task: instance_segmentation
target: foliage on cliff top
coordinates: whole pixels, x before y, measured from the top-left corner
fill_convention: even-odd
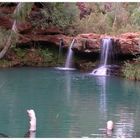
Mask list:
[[[84,33],[88,33],[90,32],[102,34],[106,33],[107,34],[117,34],[126,32],[130,31],[134,32],[139,30],[140,28],[140,3],[132,2],[101,2],[103,3],[95,2],[78,2],[74,3],[68,2],[69,3],[63,2],[39,2],[41,3],[36,3],[32,6],[33,3],[22,3],[23,8],[20,8],[19,14],[18,11],[16,17],[20,17],[20,19],[25,19],[24,13],[28,13],[28,19],[33,25],[35,27],[47,28],[52,25],[62,28],[66,33],[68,28],[71,35],[71,29],[73,32],[73,34]],[[37,11],[33,10],[34,11],[29,14],[29,13],[31,9],[36,9],[33,7],[38,5],[38,4],[41,5]],[[0,3],[0,6],[8,6],[8,4],[2,3]]]
[[[118,34],[126,32],[131,32],[129,31],[135,32],[139,30],[140,28],[140,3],[127,3],[129,2],[121,3],[117,2],[114,2],[110,3],[85,3],[87,6],[91,8],[91,14],[86,16],[80,20],[78,18],[77,23],[77,29],[79,33],[83,33],[83,32],[87,33],[92,32],[102,34]]]
[[[41,2],[42,8],[41,7],[39,11],[38,10],[38,15],[36,12],[36,16],[33,16],[31,13],[30,20],[32,22],[33,26],[38,27],[47,28],[47,27],[52,25],[55,26],[59,27],[63,29],[65,29],[72,25],[76,18],[78,14],[77,8],[75,4],[75,3],[53,2],[54,3],[47,2],[45,3]]]

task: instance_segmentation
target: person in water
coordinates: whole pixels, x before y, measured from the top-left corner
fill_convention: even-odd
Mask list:
[[[25,133],[24,137],[27,138],[35,138],[36,136],[36,118],[35,111],[32,109],[28,110],[27,109],[27,113],[28,115],[30,120],[29,129],[27,133]],[[3,137],[8,138],[9,138],[9,136],[3,133],[0,133],[0,138],[5,138]]]
[[[107,121],[106,132],[107,136],[111,137],[112,135],[113,130],[114,128],[114,124],[112,120],[108,120],[110,121]]]
[[[32,109],[28,110],[27,109],[27,113],[28,115],[30,120],[30,124],[28,132],[26,133],[24,137],[26,137],[35,138],[36,136],[36,118],[35,111]]]

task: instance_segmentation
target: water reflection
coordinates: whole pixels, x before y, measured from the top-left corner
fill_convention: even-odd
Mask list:
[[[80,126],[79,121],[76,121],[78,117],[77,113],[76,115],[75,112],[76,108],[77,110],[78,100],[79,98],[78,93],[74,87],[71,87],[74,85],[72,85],[74,81],[71,80],[73,80],[72,76],[73,78],[73,72],[71,71],[65,71],[64,76],[64,89],[66,97],[66,103],[68,106],[69,110],[68,114],[70,118],[69,119],[68,121],[67,119],[67,125],[69,125],[69,128],[68,133],[69,137],[75,136],[76,137],[80,137],[79,130],[80,130]],[[73,98],[73,94],[78,95],[74,97],[76,98],[74,100]]]
[[[23,136],[26,138],[36,138],[36,131],[29,131]]]
[[[66,71],[65,74],[65,84],[66,96],[68,104],[70,103],[71,87],[71,80],[72,76],[70,71]]]
[[[104,121],[105,120],[106,122],[107,118],[107,101],[106,97],[107,99],[106,95],[107,97],[106,92],[106,77],[98,77],[96,78],[97,80],[98,85],[100,85],[100,96],[99,100],[100,98],[100,103],[99,108],[100,114]]]
[[[96,137],[107,137],[108,133],[107,134],[106,125],[105,127],[107,120],[108,116],[107,115],[108,110],[107,107],[107,100],[106,85],[106,77],[102,76],[100,77],[96,77],[96,82],[99,87],[99,95],[100,93],[99,98],[99,107],[100,117],[101,121],[99,122],[100,124],[100,128],[97,130],[99,130],[99,134],[91,134],[92,138],[93,136]],[[113,133],[109,133],[110,137],[112,134]]]
[[[119,94],[119,97],[116,98],[116,106],[114,113],[115,123],[115,128],[113,133],[113,137],[124,138],[130,138],[137,137],[137,133],[138,134],[136,131],[138,130],[135,129],[137,124],[135,124],[135,121],[137,120],[137,123],[139,119],[138,118],[136,119],[136,118],[137,112],[139,109],[139,90],[138,91],[139,86],[136,84],[139,84],[131,81],[123,80],[119,82],[120,86],[119,84],[120,89],[117,91],[121,93],[116,93]],[[118,98],[118,101],[117,99]],[[115,103],[115,100],[114,101]]]
[[[118,117],[118,120],[115,124],[114,137],[127,138],[132,138],[134,135],[134,113],[130,112],[129,109],[130,108],[125,107],[119,108],[118,108],[117,112],[118,116],[115,117]]]
[[[99,87],[100,87],[99,106],[100,117],[101,121],[99,122],[101,127],[100,129],[99,127],[99,134],[94,135],[94,136],[101,137],[109,137],[128,138],[137,137],[135,132],[134,131],[134,122],[135,118],[134,113],[134,108],[132,111],[131,106],[127,106],[129,105],[125,103],[125,101],[127,99],[128,102],[128,96],[126,99],[125,99],[124,95],[129,93],[127,92],[132,90],[132,88],[126,90],[125,88],[123,89],[127,91],[124,91],[125,94],[120,96],[119,101],[115,100],[114,101],[110,98],[112,98],[112,94],[115,94],[115,92],[109,93],[107,93],[108,83],[110,87],[110,85],[107,80],[108,80],[107,77],[96,77],[96,82]],[[114,128],[113,132],[108,135],[107,133],[106,126],[105,126],[108,119],[113,119],[114,121]],[[112,111],[111,109],[110,111],[110,106],[111,106],[114,105],[116,106],[116,109]],[[119,84],[122,86],[126,86],[126,81],[125,84],[121,83]],[[121,98],[122,100],[123,98],[124,102],[122,102]],[[114,115],[111,114],[114,112]],[[112,118],[109,117],[111,116]],[[134,86],[133,84],[132,86]],[[112,102],[109,102],[110,101]]]
[[[115,125],[112,137],[123,138],[130,138],[137,137],[135,131],[135,120],[137,120],[136,117],[137,104],[139,104],[138,101],[139,98],[137,88],[136,83],[129,81],[125,80],[121,80],[119,83],[119,79],[112,79],[110,79],[108,84],[111,85],[110,87],[113,86],[116,85],[120,88],[110,88],[112,92],[109,97],[109,100],[112,102],[108,105],[112,106],[114,103],[114,109],[112,112],[112,116],[114,120],[115,124]],[[117,82],[114,82],[114,85],[113,85],[113,81],[115,80]],[[108,114],[110,113],[109,111]]]
[[[67,137],[71,138],[74,137],[108,137],[106,134],[106,122],[111,119],[114,123],[115,127],[111,137],[124,137],[128,138],[135,137],[140,137],[140,95],[140,88],[139,84],[132,82],[125,81],[119,78],[105,77],[97,77],[83,76],[83,74],[72,71],[62,72],[54,70],[44,69],[25,69],[14,69],[14,71],[9,70],[7,71],[0,71],[0,82],[1,86],[0,97],[0,132],[8,135],[14,137],[23,137],[27,128],[27,120],[26,115],[24,112],[26,108],[32,107],[37,110],[38,129],[37,130],[36,137]],[[35,135],[29,135],[29,133],[25,136],[35,137]]]

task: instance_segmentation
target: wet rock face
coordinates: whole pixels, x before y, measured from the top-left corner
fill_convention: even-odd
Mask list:
[[[113,39],[114,41],[113,45],[115,46],[118,53],[118,54],[125,55],[131,55],[140,54],[140,40],[139,35],[140,37],[140,32],[136,33],[129,33],[123,34],[116,36],[109,36],[105,35],[91,34],[93,33],[87,34],[81,34],[77,36],[78,43],[77,44],[77,50],[87,52],[96,52],[100,51],[101,41],[104,38],[108,38],[108,37]]]

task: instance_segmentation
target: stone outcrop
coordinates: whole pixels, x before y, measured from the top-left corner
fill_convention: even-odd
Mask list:
[[[140,54],[140,32],[136,32],[138,33],[129,33],[121,34],[119,37],[118,35],[118,39],[120,44],[120,49],[123,54],[135,54],[133,55],[138,54]]]
[[[1,23],[0,21],[0,26],[6,29],[11,29],[13,24],[14,20],[11,19],[11,18],[3,16],[0,16],[0,19]],[[31,30],[32,26],[31,23],[27,22],[21,22],[17,23],[17,28],[20,34],[21,33],[26,33]]]
[[[100,35],[92,33],[88,34],[81,34],[76,37],[78,41],[77,50],[83,50],[85,52],[95,52],[100,51],[101,41],[104,38],[112,38],[114,41],[117,48],[115,49],[118,49],[118,53],[122,54],[123,55],[131,55],[140,54],[140,32],[136,32],[138,33],[127,33],[116,36]],[[82,43],[83,41],[83,45]]]
[[[29,43],[33,41],[36,42],[42,42],[54,44],[55,46],[59,46],[61,38],[62,40],[63,38],[63,46],[64,48],[68,48],[69,47],[72,40],[74,38],[76,39],[76,41],[73,47],[73,50],[77,52],[90,53],[98,53],[100,52],[101,40],[104,38],[110,37],[115,40],[114,41],[118,50],[118,54],[119,53],[122,55],[135,55],[140,54],[140,41],[139,37],[140,33],[130,33],[122,34],[119,36],[113,36],[101,35],[92,33],[86,34],[80,34],[75,37],[70,37],[62,34],[56,34],[52,35],[42,34],[39,32],[39,34],[36,32],[33,33],[35,34],[25,34],[21,36],[18,43],[20,44],[25,43]]]

